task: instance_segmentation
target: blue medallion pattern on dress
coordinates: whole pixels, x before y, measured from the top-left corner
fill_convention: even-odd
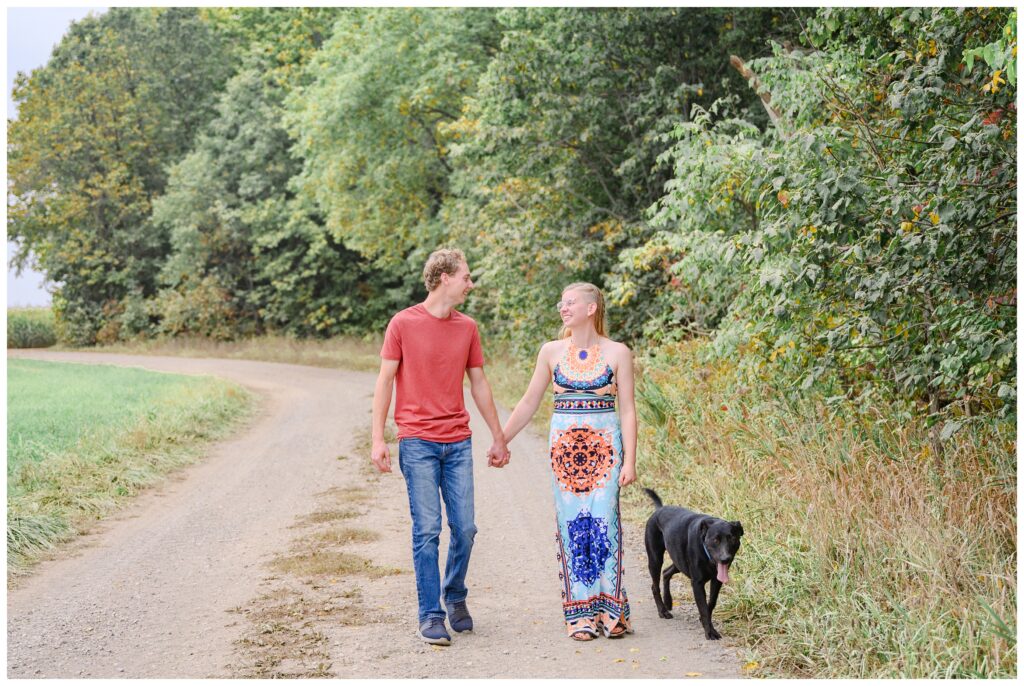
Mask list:
[[[604,519],[593,517],[588,511],[583,511],[574,519],[567,523],[569,538],[569,548],[572,555],[572,576],[574,580],[589,586],[597,580],[609,556],[609,542],[607,534],[607,523]]]

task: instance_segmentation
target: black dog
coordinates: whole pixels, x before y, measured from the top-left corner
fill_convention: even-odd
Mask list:
[[[669,620],[673,616],[669,611],[673,605],[670,589],[670,578],[680,571],[690,578],[694,596],[707,640],[721,639],[721,635],[713,628],[711,618],[722,584],[729,581],[728,570],[740,546],[740,538],[744,533],[740,521],[730,522],[679,507],[665,506],[654,491],[644,488],[657,508],[646,524],[645,541],[654,596],[659,615]],[[662,572],[665,550],[670,554],[671,564]],[[705,596],[705,584],[710,580],[710,601]],[[659,590],[659,577],[663,584],[663,595]]]

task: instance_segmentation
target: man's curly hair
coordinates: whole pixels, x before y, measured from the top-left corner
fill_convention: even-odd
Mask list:
[[[452,248],[442,248],[431,253],[424,267],[423,274],[423,279],[428,292],[433,291],[440,283],[442,274],[454,275],[458,270],[460,264],[467,261],[461,250]]]

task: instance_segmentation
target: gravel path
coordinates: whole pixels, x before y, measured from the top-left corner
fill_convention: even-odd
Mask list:
[[[260,362],[18,350],[8,355],[46,360],[129,365],[170,372],[214,375],[237,382],[260,395],[261,413],[241,435],[212,446],[206,459],[150,490],[8,590],[8,677],[212,677],[290,675],[352,677],[661,678],[741,676],[741,660],[730,640],[705,641],[687,585],[680,584],[674,620],[659,620],[650,594],[641,529],[626,526],[626,587],[630,595],[635,633],[622,639],[578,643],[565,638],[561,619],[545,438],[524,431],[512,444],[513,462],[502,471],[485,466],[489,434],[470,399],[476,468],[477,537],[468,582],[476,632],[456,637],[449,649],[424,645],[415,635],[415,582],[411,573],[410,526],[404,483],[399,472],[388,475],[371,474],[363,445],[370,418],[374,374]],[[338,494],[362,492],[370,497],[352,498],[354,526],[380,534],[378,539],[346,547],[376,565],[403,570],[397,575],[298,578],[270,569],[268,563],[290,550],[310,531],[301,522],[338,504]],[[269,597],[300,597],[287,619],[264,624]],[[296,654],[270,669],[266,655],[276,641],[259,636],[290,636]]]

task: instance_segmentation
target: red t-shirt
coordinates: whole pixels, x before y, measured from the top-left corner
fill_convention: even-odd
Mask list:
[[[394,416],[398,429],[398,438],[417,438],[444,443],[461,441],[470,436],[469,415],[464,405],[463,380],[466,369],[483,366],[484,362],[477,325],[472,318],[453,310],[448,318],[440,319],[434,316],[421,303],[397,313],[389,322],[380,356],[385,359],[398,360],[396,402]]]

